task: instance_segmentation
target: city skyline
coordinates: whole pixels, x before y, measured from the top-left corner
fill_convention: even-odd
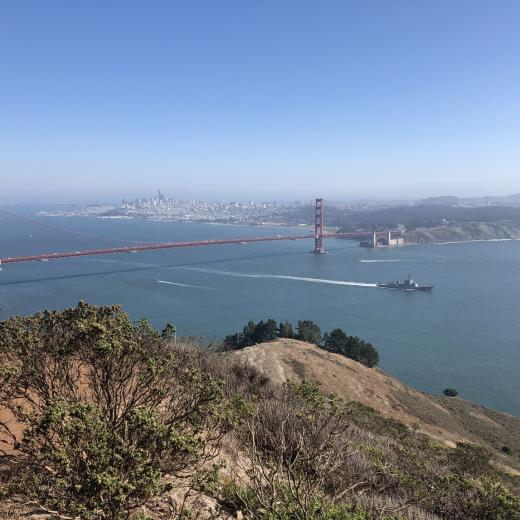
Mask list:
[[[154,7],[116,2],[109,5],[94,2],[80,7],[62,1],[11,3],[3,7],[0,55],[4,64],[0,85],[0,170],[2,174],[1,202],[21,201],[70,202],[102,201],[147,192],[152,184],[188,197],[257,199],[306,200],[318,194],[329,199],[414,199],[437,195],[504,195],[520,191],[517,180],[520,168],[520,35],[516,28],[520,7],[515,1],[440,2],[430,5],[403,0],[370,6],[335,0],[324,6],[308,1],[247,3],[230,0],[222,3],[157,2]]]

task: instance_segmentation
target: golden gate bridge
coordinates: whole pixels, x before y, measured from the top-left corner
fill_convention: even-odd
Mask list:
[[[373,237],[375,246],[379,237],[388,238],[391,232],[387,231],[377,232],[373,231],[337,232],[327,232],[324,228],[324,202],[322,198],[317,198],[315,205],[314,234],[280,235],[260,237],[204,240],[194,241],[147,243],[137,243],[133,245],[108,248],[46,253],[31,255],[0,258],[0,265],[37,261],[46,261],[56,259],[123,253],[135,253],[145,251],[230,244],[240,244],[277,241],[314,239],[314,248],[312,252],[318,254],[325,254],[324,243],[324,238],[356,238]],[[41,223],[34,221],[37,225]]]

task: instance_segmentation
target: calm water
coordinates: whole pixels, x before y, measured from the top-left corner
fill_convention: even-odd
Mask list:
[[[358,247],[356,242],[328,240],[328,255],[309,255],[312,244],[308,241],[219,246],[84,258],[5,266],[0,274],[0,316],[31,313],[46,308],[59,309],[76,304],[80,299],[97,304],[121,303],[133,318],[145,317],[159,328],[166,322],[176,322],[180,334],[220,338],[241,328],[246,321],[271,317],[280,320],[313,319],[325,330],[340,327],[373,343],[379,350],[383,369],[419,389],[439,393],[448,386],[457,388],[462,396],[490,407],[520,415],[520,242],[488,242],[371,250]],[[295,230],[81,218],[54,218],[40,219],[50,224],[100,236],[94,237],[62,232],[0,215],[0,257],[125,244],[104,237],[142,241],[186,240],[291,233]],[[402,279],[411,271],[417,280],[435,285],[433,293],[409,293],[348,284]],[[25,208],[14,208],[19,214]]]

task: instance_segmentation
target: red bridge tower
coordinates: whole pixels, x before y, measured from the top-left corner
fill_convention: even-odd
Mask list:
[[[325,252],[323,246],[323,226],[324,222],[323,205],[323,198],[316,198],[315,211],[315,248],[313,252],[317,254],[324,254]]]

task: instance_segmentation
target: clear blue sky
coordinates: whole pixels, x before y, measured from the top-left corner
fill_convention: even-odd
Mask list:
[[[311,198],[315,193],[334,199],[413,197],[446,194],[504,194],[520,191],[520,4],[519,0],[270,0],[108,1],[0,0],[0,199],[80,200],[146,194],[160,188],[169,195],[188,194],[217,197]]]

